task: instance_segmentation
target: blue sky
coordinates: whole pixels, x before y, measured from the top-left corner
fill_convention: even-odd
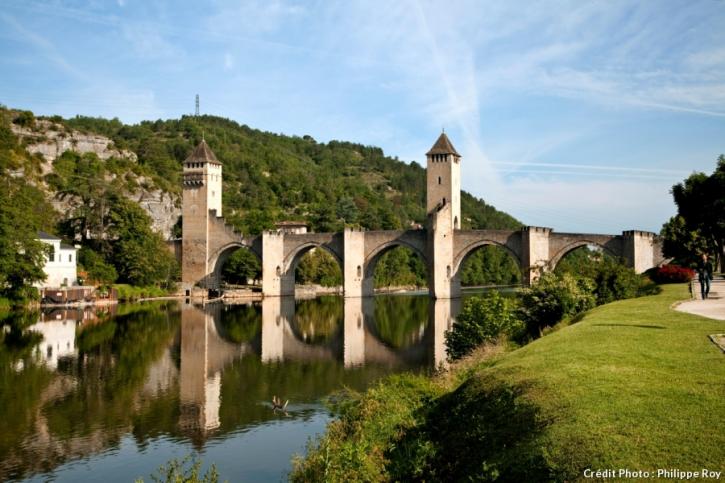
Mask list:
[[[390,155],[420,163],[443,127],[463,157],[463,188],[530,225],[553,227],[557,231],[614,233],[633,228],[655,231],[676,211],[668,190],[692,171],[712,172],[718,155],[725,152],[725,0],[496,2],[488,1],[331,1],[287,2],[273,0],[196,2],[133,0],[101,1],[64,1],[0,0],[0,103],[42,114],[113,116],[127,122],[180,116],[194,111],[194,94],[200,94],[202,113],[224,116],[260,129],[297,135],[309,134],[320,141],[339,139],[380,146]]]

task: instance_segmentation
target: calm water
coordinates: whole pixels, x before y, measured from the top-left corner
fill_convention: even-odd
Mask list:
[[[285,298],[267,299],[260,303],[233,305],[211,304],[204,307],[176,302],[129,304],[98,311],[88,309],[16,314],[0,322],[6,332],[0,347],[0,403],[4,413],[0,423],[0,480],[77,482],[81,481],[128,482],[151,475],[164,462],[194,453],[206,463],[215,463],[223,481],[281,481],[289,471],[293,454],[303,454],[307,440],[322,432],[330,417],[322,402],[326,395],[345,386],[360,390],[386,374],[407,370],[428,371],[445,361],[443,335],[458,308],[455,301],[432,301],[426,296],[381,296],[368,299],[321,298],[301,301]],[[289,401],[286,412],[275,411],[271,403],[273,395]]]

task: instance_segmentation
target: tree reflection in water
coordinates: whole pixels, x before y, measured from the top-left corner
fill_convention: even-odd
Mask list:
[[[320,400],[343,386],[361,390],[383,375],[400,370],[428,370],[432,353],[441,336],[427,328],[428,318],[435,316],[427,297],[388,296],[371,299],[346,299],[330,297],[301,301],[274,299],[234,306],[212,304],[204,308],[172,302],[121,305],[109,312],[67,310],[44,315],[29,312],[6,315],[0,322],[4,327],[0,344],[0,399],[5,414],[0,421],[0,481],[43,474],[52,479],[68,471],[63,463],[89,457],[99,458],[98,471],[108,459],[109,468],[126,468],[123,457],[147,464],[150,470],[158,466],[148,450],[163,441],[171,448],[190,443],[198,450],[208,449],[208,440],[233,440],[272,430],[279,420],[304,423],[295,426],[301,446],[315,432],[307,422],[329,417]],[[220,469],[259,465],[260,461],[243,461],[238,454],[228,461],[218,461]],[[269,456],[270,468],[281,473],[291,454]],[[273,410],[270,401],[274,394],[288,401],[287,417]],[[130,451],[115,452],[128,437],[135,443]],[[127,480],[141,476],[128,470]]]

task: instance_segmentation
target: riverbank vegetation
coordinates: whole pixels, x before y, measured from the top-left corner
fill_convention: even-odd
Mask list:
[[[725,408],[721,382],[725,379],[725,369],[719,349],[708,340],[707,335],[721,330],[723,323],[672,310],[672,304],[688,297],[686,285],[666,285],[660,294],[618,301],[592,309],[579,321],[510,352],[479,349],[453,366],[450,371],[432,378],[415,375],[396,376],[383,381],[365,393],[343,392],[331,400],[337,419],[329,425],[325,435],[310,445],[307,458],[298,460],[290,479],[297,481],[458,481],[472,479],[487,481],[567,481],[583,479],[584,468],[626,468],[648,470],[656,468],[719,468],[725,457],[725,430],[721,416]]]

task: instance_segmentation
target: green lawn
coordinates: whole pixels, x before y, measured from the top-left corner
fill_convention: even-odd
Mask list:
[[[687,285],[669,285],[658,295],[611,303],[592,310],[577,323],[560,329],[522,348],[496,357],[466,362],[431,383],[421,376],[403,376],[386,381],[341,408],[339,417],[291,476],[297,481],[326,480],[367,481],[398,480],[567,481],[583,479],[584,468],[656,471],[662,469],[725,471],[725,354],[707,338],[710,333],[725,332],[725,323],[672,310],[674,302],[688,298]]]
[[[598,468],[626,467],[637,469],[672,468],[725,470],[725,355],[709,340],[708,334],[725,331],[725,323],[675,311],[671,307],[676,301],[688,298],[686,285],[668,285],[659,295],[621,301],[598,307],[587,314],[580,322],[549,335],[505,356],[487,371],[493,371],[511,383],[532,383],[535,389],[526,396],[542,409],[542,413],[554,416],[554,422],[545,429],[555,459],[586,449],[584,464]]]

